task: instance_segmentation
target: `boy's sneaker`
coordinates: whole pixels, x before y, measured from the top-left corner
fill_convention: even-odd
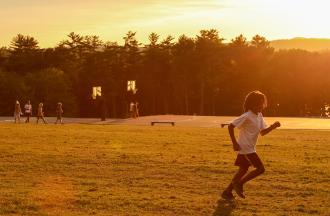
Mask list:
[[[231,193],[233,192],[229,192],[225,190],[224,192],[223,190],[223,193],[221,195],[222,198],[226,200],[233,200],[235,198],[233,194]]]
[[[243,193],[243,184],[242,184],[238,182],[234,183],[231,184],[233,184],[233,188],[239,197],[243,198],[244,200],[245,196]]]

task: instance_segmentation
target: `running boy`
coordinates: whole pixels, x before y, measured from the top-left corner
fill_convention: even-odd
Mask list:
[[[234,176],[231,182],[221,195],[225,199],[234,199],[232,192],[233,188],[239,197],[245,198],[243,191],[243,185],[249,181],[264,173],[265,169],[263,164],[256,151],[256,145],[259,133],[263,136],[280,126],[280,122],[274,122],[271,126],[267,127],[262,114],[263,109],[267,106],[267,100],[265,95],[259,91],[251,91],[246,97],[244,103],[244,113],[229,124],[228,129],[233,145],[234,151],[238,151],[238,155],[234,164],[240,168]],[[234,129],[236,126],[239,130],[238,140],[236,140],[234,133]],[[251,165],[257,168],[247,174],[248,169]]]

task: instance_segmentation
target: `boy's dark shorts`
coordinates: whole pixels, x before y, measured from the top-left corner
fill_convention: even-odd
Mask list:
[[[244,168],[248,168],[249,166],[253,166],[257,168],[263,167],[263,164],[261,160],[257,154],[258,153],[252,153],[250,154],[238,154],[235,162],[235,166],[238,166]]]

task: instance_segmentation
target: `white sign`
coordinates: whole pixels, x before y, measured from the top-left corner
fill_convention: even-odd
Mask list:
[[[95,99],[96,99],[97,96],[102,96],[102,93],[101,86],[95,86],[97,87],[93,87],[92,90],[92,98]]]
[[[134,80],[130,80],[128,81],[127,82],[127,91],[131,91],[136,92],[136,81]]]

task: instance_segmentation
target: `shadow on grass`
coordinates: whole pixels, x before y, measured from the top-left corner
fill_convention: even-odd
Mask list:
[[[230,201],[226,200],[220,198],[217,203],[217,206],[212,216],[230,216],[232,212],[237,206],[237,202],[234,200]]]

